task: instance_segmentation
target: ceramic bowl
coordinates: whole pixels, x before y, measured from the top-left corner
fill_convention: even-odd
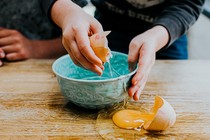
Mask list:
[[[131,78],[137,70],[130,72],[128,68],[128,61],[127,63],[128,56],[125,54],[117,52],[112,52],[112,58],[110,59],[110,63],[105,63],[105,69],[102,76],[98,76],[98,75],[90,71],[80,67],[76,66],[70,58],[69,55],[65,55],[59,58],[54,62],[52,67],[53,71],[56,75],[58,83],[60,87],[61,91],[65,98],[77,105],[85,108],[92,109],[100,109],[108,107],[120,102],[123,101],[124,97],[128,95],[126,91],[130,85]]]

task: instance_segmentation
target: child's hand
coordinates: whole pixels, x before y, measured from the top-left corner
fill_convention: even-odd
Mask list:
[[[81,8],[72,2],[68,0],[58,0],[60,1],[56,1],[52,8],[51,14],[52,18],[57,25],[62,28],[63,34],[62,42],[65,48],[68,52],[73,61],[76,65],[81,66],[87,69],[97,73],[101,75],[104,68],[102,64],[102,62],[95,54],[92,49],[90,45],[89,36],[96,33],[101,32],[103,32],[102,26],[100,24],[97,20],[88,14],[84,12]],[[60,11],[58,12],[53,12],[55,11]]]
[[[169,39],[169,36],[167,31],[164,27],[160,26],[156,26],[151,29],[135,37],[131,42],[129,48],[128,60],[130,65],[131,70],[135,64],[138,63],[138,69],[135,75],[132,79],[132,85],[128,91],[129,96],[134,98],[132,99],[137,100],[138,100],[142,91],[143,90],[145,86],[150,72],[153,65],[154,65],[156,56],[156,52],[161,48],[166,45]]]
[[[5,58],[5,54],[3,50],[2,49],[1,47],[0,49],[0,66],[4,65],[3,64],[2,59]]]
[[[21,60],[29,58],[31,55],[30,50],[32,47],[31,41],[25,37],[19,32],[18,31],[9,29],[1,28],[0,31],[0,49],[4,51],[2,52],[5,53],[5,56],[4,56],[7,60],[12,61]],[[35,51],[34,53],[36,53]],[[3,57],[3,54],[2,55]]]

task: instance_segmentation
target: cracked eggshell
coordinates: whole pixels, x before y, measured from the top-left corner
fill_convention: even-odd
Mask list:
[[[155,103],[152,109],[152,110],[155,114],[153,119],[149,121],[145,122],[144,126],[143,126],[145,130],[158,131],[165,130],[170,127],[174,125],[176,120],[176,115],[175,111],[171,105],[165,100],[161,97],[160,96],[156,96],[155,99]]]
[[[106,37],[111,31],[105,31],[105,32],[93,34],[90,38],[90,45],[92,48],[97,57],[103,62],[105,62],[109,61],[109,60],[111,56],[111,52],[108,46],[108,41]]]

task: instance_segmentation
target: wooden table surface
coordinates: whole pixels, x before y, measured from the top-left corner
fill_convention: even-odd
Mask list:
[[[98,112],[93,110],[87,110],[80,108],[65,100],[61,94],[56,78],[52,71],[51,66],[54,60],[33,60],[11,63],[7,63],[2,67],[0,67],[0,139],[83,139],[103,139],[96,130],[96,120]],[[142,94],[141,100],[152,104],[155,95],[159,95],[166,99],[174,108],[177,114],[177,120],[174,126],[165,131],[162,132],[158,135],[148,135],[145,139],[210,139],[210,60],[204,60],[170,61],[160,61],[160,60],[155,63],[145,88]]]

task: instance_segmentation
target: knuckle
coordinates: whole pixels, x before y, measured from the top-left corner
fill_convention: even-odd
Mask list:
[[[68,33],[64,31],[62,35],[62,42],[66,42],[67,41],[69,37]]]
[[[15,36],[14,39],[15,41],[20,42],[21,42],[21,37],[19,36]]]
[[[71,60],[73,61],[75,65],[80,66],[81,66],[79,62],[74,59]]]
[[[138,91],[139,89],[140,91],[140,89],[142,85],[141,85],[139,81],[139,84],[136,85]]]
[[[79,51],[82,53],[86,51],[86,49],[87,51],[86,46],[82,45],[80,46],[79,47]]]
[[[129,49],[132,49],[138,47],[139,47],[139,45],[138,41],[134,40],[132,40],[129,47],[131,48]]]
[[[81,66],[79,62],[78,61],[74,61],[74,64],[78,66]]]
[[[77,61],[80,61],[82,56],[81,55],[80,53],[75,53],[74,56]]]
[[[62,33],[62,39],[63,41],[67,41],[71,39],[72,37],[71,38],[72,34],[71,30],[64,30]]]
[[[78,25],[72,25],[72,29],[75,33],[79,32],[80,28],[79,29]]]
[[[95,25],[99,30],[103,30],[103,28],[99,21],[98,21],[94,19],[93,20],[91,24]]]
[[[18,32],[17,30],[12,30],[11,33],[15,35],[19,33]]]
[[[21,51],[19,54],[20,58],[25,59],[27,58],[27,53],[25,51]]]
[[[23,47],[19,44],[16,44],[15,47],[16,49],[21,50],[22,48]]]
[[[67,46],[66,43],[65,39],[63,37],[62,39],[62,43],[65,48]]]

